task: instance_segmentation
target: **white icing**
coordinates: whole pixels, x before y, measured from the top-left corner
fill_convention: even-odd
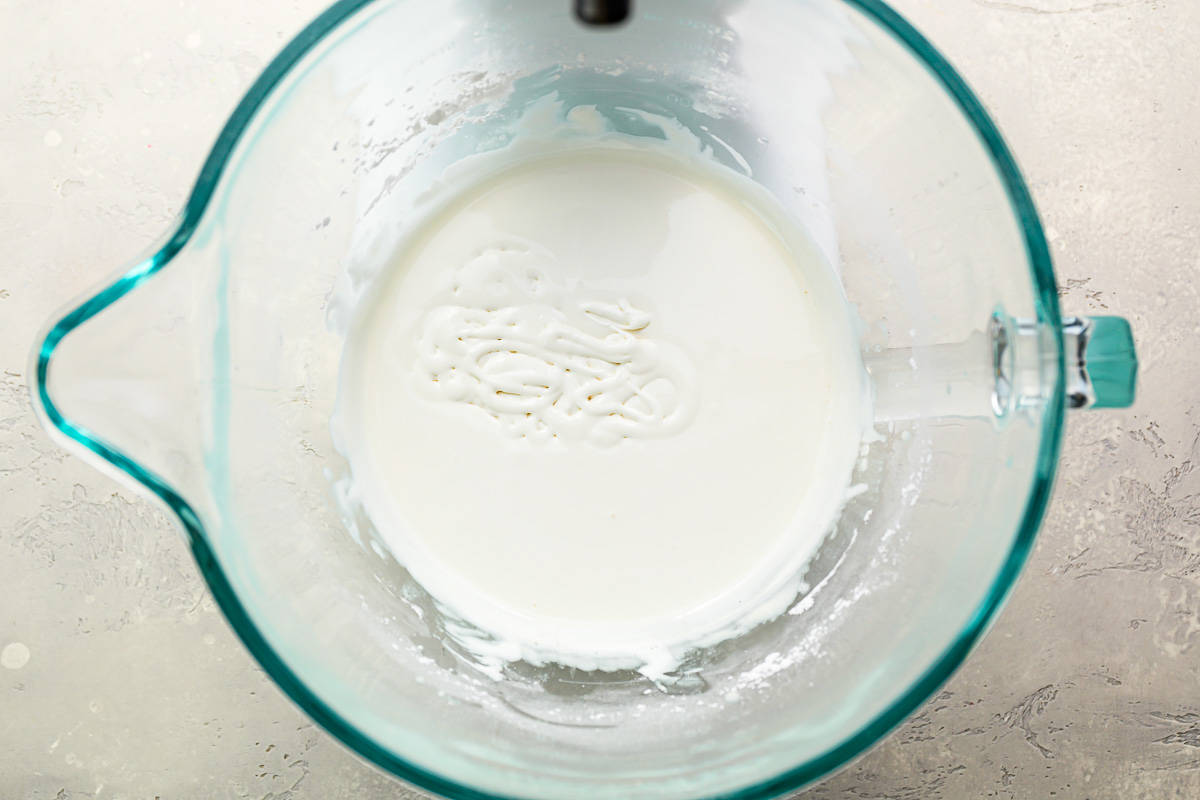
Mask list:
[[[611,134],[594,108],[576,107],[566,114],[551,97],[525,114],[510,145],[455,164],[428,195],[384,271],[344,283],[331,304],[331,318],[349,322],[334,433],[353,470],[352,492],[392,553],[434,597],[450,619],[446,629],[496,674],[505,661],[555,662],[586,669],[636,668],[655,678],[674,669],[685,652],[738,635],[784,612],[802,587],[802,572],[839,515],[870,414],[851,313],[831,269],[805,235],[791,226],[762,188],[714,162],[689,133],[668,120],[642,115],[663,129],[663,141]]]

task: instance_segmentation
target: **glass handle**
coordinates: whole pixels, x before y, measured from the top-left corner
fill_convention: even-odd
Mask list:
[[[1114,316],[1064,317],[1062,333],[1064,345],[1067,401],[1069,407],[1075,409],[1129,407],[1134,401],[1138,363],[1131,328],[1127,320]]]
[[[893,422],[925,417],[993,417],[1000,425],[1027,410],[1041,409],[1049,398],[1057,364],[1045,356],[1055,350],[1053,336],[1063,336],[1066,405],[1071,408],[1121,408],[1131,406],[1135,393],[1137,359],[1130,325],[1124,318],[1103,316],[1065,318],[1060,332],[1032,319],[1011,317],[998,307],[985,327],[958,342],[900,348],[877,348],[864,353],[864,363],[872,385],[876,422]]]

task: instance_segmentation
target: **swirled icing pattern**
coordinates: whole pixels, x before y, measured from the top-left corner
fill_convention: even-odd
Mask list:
[[[628,438],[665,436],[682,429],[694,410],[692,370],[682,350],[657,340],[652,314],[623,296],[604,300],[579,298],[568,287],[556,284],[541,266],[553,256],[529,243],[504,243],[483,249],[457,272],[450,293],[453,301],[436,306],[424,317],[419,336],[417,375],[427,396],[471,405],[490,415],[511,434],[539,441],[555,439],[585,440],[608,446]]]

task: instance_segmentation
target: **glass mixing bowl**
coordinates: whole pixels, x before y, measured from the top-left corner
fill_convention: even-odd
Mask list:
[[[302,31],[256,80],[220,134],[180,218],[157,246],[54,321],[34,351],[35,403],[59,441],[163,501],[179,519],[215,599],[252,653],[284,691],[330,732],[363,756],[402,778],[449,797],[618,798],[765,797],[800,787],[844,763],[883,736],[948,677],[980,635],[1017,576],[1049,497],[1066,408],[1130,404],[1136,365],[1128,325],[1118,318],[1061,318],[1048,251],[1029,194],[999,134],[962,80],[917,32],[877,0],[645,0],[622,27],[586,28],[562,4],[537,0],[343,0]],[[461,157],[505,145],[523,109],[553,93],[564,108],[593,104],[614,128],[636,136],[663,136],[647,115],[665,116],[690,130],[729,168],[752,176],[807,228],[838,271],[859,317],[880,434],[854,479],[870,488],[851,501],[808,573],[809,589],[784,616],[734,641],[691,655],[671,681],[515,663],[494,681],[442,635],[449,621],[379,544],[368,522],[347,499],[345,465],[329,434],[342,340],[325,317],[332,288],[385,260],[415,198]]]

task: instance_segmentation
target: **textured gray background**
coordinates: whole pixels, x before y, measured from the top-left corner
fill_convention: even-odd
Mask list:
[[[1196,356],[1200,335],[1200,4],[1192,0],[898,0],[895,4],[941,47],[991,108],[1023,166],[1046,222],[1067,311],[1121,313],[1134,323],[1143,363],[1139,402],[1129,411],[1072,415],[1055,497],[1039,545],[999,623],[947,687],[880,747],[805,796],[813,798],[1200,798],[1200,374]],[[35,422],[26,395],[26,360],[35,332],[59,305],[138,253],[165,228],[181,202],[217,129],[259,68],[325,0],[111,0],[0,0],[0,491],[0,798],[234,798],[324,800],[419,797],[359,761],[304,718],[269,682],[232,635],[203,588],[182,541],[163,514],[53,447]]]

